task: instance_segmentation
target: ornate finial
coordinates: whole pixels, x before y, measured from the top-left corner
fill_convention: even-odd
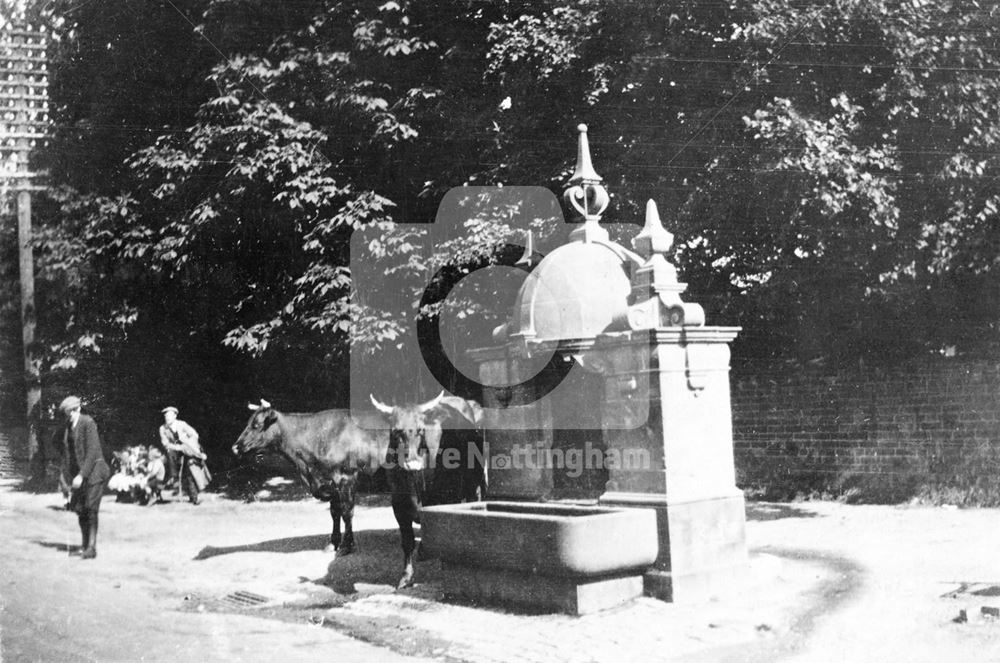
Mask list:
[[[632,241],[633,247],[645,260],[632,276],[632,299],[634,303],[629,307],[628,320],[632,330],[640,330],[679,326],[703,326],[706,319],[701,305],[683,302],[679,295],[686,290],[687,285],[678,281],[676,267],[669,262],[665,255],[672,246],[673,236],[662,225],[655,202],[648,200],[644,227]]]
[[[595,171],[592,164],[587,133],[588,129],[586,124],[581,123],[577,127],[579,134],[577,159],[575,171],[570,180],[570,184],[575,184],[581,182],[598,183],[603,180]]]
[[[587,136],[587,125],[581,124],[577,127],[579,132],[577,161],[575,171],[569,182],[571,186],[564,193],[565,202],[576,210],[584,220],[583,226],[572,231],[570,235],[571,240],[591,241],[608,239],[607,231],[599,226],[599,221],[609,202],[609,196],[602,183],[602,179],[593,168]]]
[[[660,219],[657,207],[654,201],[650,198],[647,202],[646,208],[645,225],[638,235],[632,241],[632,246],[639,254],[648,259],[652,254],[664,254],[669,251],[673,243],[673,235],[664,228]]]

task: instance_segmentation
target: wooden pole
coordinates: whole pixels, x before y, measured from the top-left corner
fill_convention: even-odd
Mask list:
[[[22,335],[24,362],[24,373],[26,392],[26,420],[28,432],[28,450],[29,462],[33,476],[38,477],[36,464],[39,456],[38,429],[39,414],[38,408],[41,397],[41,392],[38,368],[34,358],[34,346],[36,319],[34,295],[34,277],[32,241],[31,196],[29,191],[20,191],[17,198],[18,232]]]
[[[36,315],[34,296],[34,272],[32,244],[31,190],[41,188],[32,184],[32,179],[41,174],[29,171],[29,156],[36,147],[44,143],[48,122],[48,68],[47,59],[48,35],[46,25],[27,25],[23,18],[0,25],[0,69],[4,73],[0,90],[1,111],[0,124],[0,178],[12,182],[17,193],[17,207],[22,334],[26,401],[27,444],[32,480],[44,480],[45,460],[38,438],[41,393],[38,362],[34,354]]]

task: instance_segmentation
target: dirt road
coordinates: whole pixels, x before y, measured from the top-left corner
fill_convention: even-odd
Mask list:
[[[847,561],[851,568],[843,570],[851,579],[820,603],[817,617],[805,640],[805,647],[787,660],[812,663],[852,661],[897,661],[937,663],[943,661],[1000,662],[1000,510],[927,507],[848,505],[818,502],[796,505],[805,517],[754,523],[750,530],[750,545],[760,550],[809,551]],[[968,622],[954,621],[964,609]],[[996,612],[997,616],[984,615],[983,609]]]
[[[78,542],[74,515],[59,509],[59,495],[19,492],[11,481],[0,482],[0,650],[3,661],[313,661],[328,657],[340,661],[741,661],[1000,661],[1000,621],[982,615],[981,608],[1000,604],[1000,569],[996,568],[998,511],[846,506],[840,504],[750,505],[748,530],[753,555],[747,586],[724,601],[686,607],[643,598],[619,609],[580,618],[557,615],[526,615],[441,601],[439,571],[435,561],[418,563],[418,586],[397,593],[392,586],[400,570],[398,539],[390,509],[376,499],[357,509],[358,554],[335,560],[321,551],[329,522],[325,506],[312,500],[265,501],[248,504],[209,494],[201,507],[177,502],[146,508],[107,500],[103,508],[98,560],[83,561],[67,553]],[[952,622],[963,608],[970,621]],[[966,589],[950,598],[942,596],[962,587]]]
[[[5,661],[316,661],[318,651],[336,653],[337,661],[407,661],[414,660],[370,645],[331,629],[272,619],[235,607],[232,612],[214,611],[208,600],[254,584],[260,570],[252,563],[240,564],[223,557],[213,557],[203,543],[207,538],[219,544],[265,538],[266,523],[236,505],[211,499],[205,510],[183,502],[147,507],[114,503],[112,497],[103,507],[97,560],[85,561],[69,554],[70,547],[79,544],[74,515],[60,509],[58,496],[13,492],[8,482],[0,487],[0,528],[4,533],[0,548],[4,568],[0,573],[0,651]],[[303,560],[293,549],[306,544],[289,541],[288,550],[296,574],[325,576],[325,564],[319,559]],[[297,509],[315,517],[323,514],[301,503]],[[279,515],[287,524],[288,514]]]

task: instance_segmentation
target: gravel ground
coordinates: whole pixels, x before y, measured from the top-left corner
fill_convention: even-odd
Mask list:
[[[391,511],[382,498],[366,498],[356,512],[359,552],[339,559],[322,552],[329,526],[328,509],[287,484],[271,486],[250,504],[209,493],[200,507],[175,498],[151,508],[104,500],[98,559],[86,562],[70,554],[79,537],[74,515],[61,509],[60,495],[24,492],[5,464],[0,491],[0,661],[313,661],[326,656],[342,661],[471,661],[478,662],[607,661],[1000,661],[1000,581],[997,510],[846,505],[828,502],[748,505],[748,542],[751,554],[745,581],[724,597],[699,605],[678,605],[642,598],[613,610],[578,618],[553,614],[533,615],[443,601],[440,568],[434,560],[418,562],[416,586],[398,592],[393,587],[401,569],[398,535]]]

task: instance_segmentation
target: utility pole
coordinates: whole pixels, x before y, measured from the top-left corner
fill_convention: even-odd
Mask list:
[[[46,28],[40,25],[34,26],[15,19],[0,24],[0,182],[16,192],[19,258],[19,269],[24,377],[26,392],[26,420],[28,432],[28,453],[33,479],[44,477],[44,466],[40,467],[38,432],[41,391],[39,369],[34,353],[36,314],[34,296],[34,272],[32,244],[31,191],[43,188],[31,182],[39,174],[29,171],[30,153],[43,142],[48,121],[48,80],[47,55],[48,37]]]

